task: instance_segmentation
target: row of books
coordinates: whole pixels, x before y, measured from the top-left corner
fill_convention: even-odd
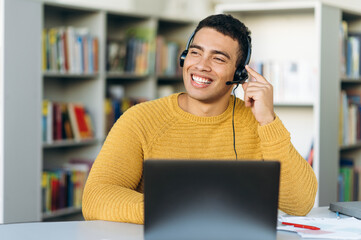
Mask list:
[[[349,32],[348,25],[347,21],[343,21],[340,25],[340,32],[339,36],[340,40],[341,58],[341,77],[348,78],[356,78],[356,79],[360,77],[361,63],[360,58],[361,50],[360,46],[361,42],[361,34]]]
[[[361,201],[361,167],[357,166],[355,166],[354,161],[353,159],[343,158],[340,161],[340,170],[338,180],[338,201]]]
[[[351,145],[349,144],[354,144],[361,140],[361,91],[354,89],[350,89],[346,90],[341,91],[339,123],[340,124],[339,129],[339,142],[340,146]]]
[[[181,44],[178,43],[173,41],[168,41],[162,36],[157,36],[156,45],[156,71],[157,75],[168,75],[172,76],[177,75],[181,75],[182,71],[180,66],[179,63],[179,57],[184,48],[181,47]]]
[[[144,74],[153,73],[154,66],[154,62],[155,48],[154,39],[155,33],[153,29],[149,28],[142,28],[131,28],[127,30],[124,39],[109,39],[107,43],[107,71],[112,72],[126,73],[137,74],[141,75]]]
[[[56,211],[61,209],[70,208],[81,208],[83,191],[91,166],[91,162],[84,160],[72,160],[59,169],[49,170],[43,171],[42,176],[42,212],[47,213]]]
[[[80,141],[86,139],[90,139],[94,137],[94,131],[92,121],[88,111],[82,104],[72,103],[53,102],[47,99],[43,100],[42,119],[42,138],[44,143],[53,143],[54,141],[67,140],[73,140]]]
[[[126,110],[135,105],[139,103],[147,101],[147,99],[143,98],[130,98],[124,97],[120,99],[111,98],[107,98],[105,101],[105,117],[106,121],[105,128],[105,134],[107,135],[114,124],[118,119]]]
[[[278,61],[271,60],[267,61],[252,61],[249,65],[262,75],[272,84],[274,92],[274,103],[280,103],[284,102],[291,103],[313,103],[314,99],[314,85],[316,81],[317,73],[316,67],[307,61]]]
[[[46,29],[43,29],[42,41],[43,51],[43,71],[47,72],[81,74],[90,74],[98,72],[99,66],[98,60],[99,56],[99,45],[98,38],[90,34],[89,29],[85,28],[75,28],[71,26],[66,27],[62,27]]]

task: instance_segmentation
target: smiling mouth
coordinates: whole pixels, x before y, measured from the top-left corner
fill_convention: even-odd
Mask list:
[[[212,80],[211,79],[202,77],[192,74],[191,77],[194,82],[200,85],[204,85],[204,84],[208,85],[212,83]]]

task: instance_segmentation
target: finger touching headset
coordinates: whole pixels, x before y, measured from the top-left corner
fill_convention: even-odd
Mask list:
[[[248,78],[248,73],[246,69],[245,70],[245,65],[248,65],[250,61],[251,55],[251,40],[249,36],[247,36],[247,56],[244,65],[242,65],[238,66],[235,72],[234,76],[233,81],[230,81],[226,82],[226,85],[237,84],[243,84]],[[185,59],[188,53],[190,45],[195,35],[195,32],[193,32],[188,41],[185,49],[180,56],[180,66],[183,67]]]

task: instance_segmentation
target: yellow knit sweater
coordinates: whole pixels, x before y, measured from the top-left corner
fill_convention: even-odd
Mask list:
[[[144,220],[144,204],[142,190],[142,183],[143,161],[149,159],[235,159],[233,144],[232,119],[233,97],[230,97],[229,105],[225,112],[218,116],[212,117],[199,117],[183,111],[178,105],[178,93],[171,96],[136,105],[125,112],[113,126],[90,172],[83,194],[83,214],[86,220],[93,220],[98,219],[142,224]],[[279,160],[281,164],[279,207],[284,212],[294,215],[306,215],[313,206],[317,189],[317,182],[313,170],[294,148],[290,141],[290,135],[278,117],[271,123],[261,127],[253,116],[250,108],[246,108],[242,100],[237,99],[235,114],[235,125],[236,147],[238,159],[271,160]]]

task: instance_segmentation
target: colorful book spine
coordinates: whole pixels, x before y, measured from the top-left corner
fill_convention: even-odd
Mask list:
[[[42,117],[42,136],[43,142],[49,144],[53,143],[57,141],[66,140],[74,140],[79,141],[94,138],[94,126],[92,120],[91,114],[89,110],[81,104],[71,103],[54,102],[47,100],[43,100]]]
[[[43,171],[42,178],[42,211],[48,213],[56,211],[61,209],[68,208],[80,208],[82,204],[81,202],[82,198],[83,191],[90,169],[91,169],[92,161],[88,160],[71,160],[70,163],[65,164],[63,168],[60,169],[48,170]]]
[[[125,72],[131,74],[143,75],[148,74],[154,72],[153,56],[155,51],[155,31],[151,28],[138,27],[134,28],[129,28],[126,32],[124,39],[109,39],[107,42],[107,71],[112,72],[117,72],[121,73]]]
[[[361,190],[360,188],[361,184],[361,180],[360,176],[361,172],[361,168],[359,166],[355,166],[354,161],[354,159],[346,158],[341,158],[340,163],[339,175],[338,180],[338,201],[361,201]]]
[[[339,142],[341,146],[345,146],[355,144],[361,141],[361,91],[357,89],[348,89],[341,91],[339,120],[340,124],[339,131]]]
[[[121,99],[117,99],[107,98],[105,101],[105,120],[106,124],[105,129],[105,134],[107,135],[113,125],[124,112],[131,107],[139,103],[147,101],[147,99],[143,98],[129,98],[125,97]]]
[[[272,84],[274,92],[274,102],[277,104],[283,103],[290,104],[294,103],[307,104],[313,104],[315,100],[314,83],[317,82],[317,69],[316,65],[304,59],[296,60],[266,60],[266,61],[254,59],[250,62],[250,66],[265,77]]]
[[[180,75],[181,71],[179,70],[180,66],[179,65],[178,60],[180,53],[181,48],[181,44],[178,43],[173,41],[166,41],[163,36],[158,36],[156,42],[156,72],[158,75],[162,75],[173,76]]]
[[[42,46],[43,52],[42,56],[43,62],[43,72],[74,73],[78,74],[95,73],[98,71],[98,64],[99,49],[97,37],[90,34],[88,28],[75,28],[71,26],[63,27],[47,29],[43,29],[42,42]]]

